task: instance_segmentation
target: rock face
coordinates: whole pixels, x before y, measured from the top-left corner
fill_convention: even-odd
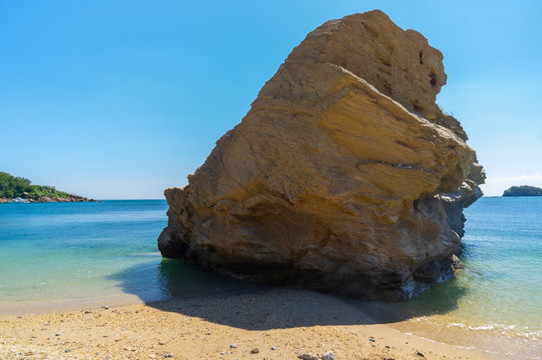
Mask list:
[[[412,30],[403,31],[379,10],[327,22],[315,30],[291,53],[275,75],[265,84],[243,121],[222,137],[203,165],[193,174],[185,188],[171,188],[164,191],[169,205],[169,222],[157,241],[164,257],[182,258],[205,267],[244,278],[273,284],[298,286],[372,299],[406,299],[454,275],[453,255],[459,248],[465,219],[461,211],[482,195],[478,186],[485,176],[473,150],[465,143],[467,136],[456,119],[443,113],[435,103],[436,95],[446,82],[441,53],[430,46],[422,35]]]

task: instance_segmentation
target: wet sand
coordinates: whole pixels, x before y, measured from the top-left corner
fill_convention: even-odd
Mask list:
[[[157,359],[162,358],[185,359],[295,359],[305,354],[320,355],[332,351],[336,359],[479,359],[492,358],[489,354],[420,337],[410,323],[409,333],[399,331],[400,323],[390,325],[376,322],[361,309],[338,297],[302,290],[268,288],[256,291],[200,298],[174,300],[164,302],[118,306],[107,304],[88,303],[77,311],[73,309],[83,304],[73,304],[71,310],[59,310],[53,307],[35,314],[22,314],[0,315],[0,359]]]

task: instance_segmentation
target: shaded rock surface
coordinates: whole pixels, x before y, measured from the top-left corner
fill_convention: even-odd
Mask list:
[[[452,255],[459,249],[465,219],[462,210],[482,195],[478,186],[485,176],[473,150],[465,143],[467,136],[457,120],[443,113],[435,103],[436,95],[446,82],[441,53],[430,46],[422,35],[412,30],[403,31],[379,10],[327,22],[312,32],[292,52],[273,77],[265,84],[242,122],[224,135],[204,163],[189,179],[186,188],[170,188],[164,192],[169,205],[169,222],[157,241],[163,256],[181,258],[208,268],[252,280],[281,285],[292,285],[372,299],[406,299],[454,275]]]

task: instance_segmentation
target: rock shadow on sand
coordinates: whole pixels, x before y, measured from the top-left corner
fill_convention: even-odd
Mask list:
[[[119,282],[125,293],[136,295],[149,306],[165,311],[179,313],[187,316],[200,318],[215,323],[248,330],[263,330],[302,327],[337,325],[361,325],[398,322],[412,318],[446,313],[456,308],[458,300],[467,292],[454,280],[431,289],[417,298],[402,303],[387,303],[361,300],[306,290],[290,288],[273,287],[244,281],[186,264],[182,260],[162,259],[159,263],[153,262],[136,265],[109,277]]]

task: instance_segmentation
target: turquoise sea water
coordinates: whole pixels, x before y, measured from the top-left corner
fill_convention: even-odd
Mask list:
[[[24,306],[27,302],[63,300],[71,300],[132,294],[144,301],[162,300],[174,296],[194,296],[223,290],[236,284],[227,278],[186,266],[180,261],[162,259],[157,247],[157,238],[167,221],[167,204],[165,200],[143,200],[139,201],[107,201],[96,203],[60,203],[0,204],[0,305],[17,304]]]
[[[440,341],[480,349],[499,359],[542,359],[542,197],[483,197],[464,211],[467,221],[461,250],[459,255],[466,268],[459,272],[456,278],[432,288],[419,296],[406,302],[389,304],[361,303],[363,307],[372,309],[376,317],[390,321],[408,319],[416,326],[400,325],[402,331],[414,330],[423,336]],[[465,330],[468,335],[457,336],[457,329]]]
[[[488,329],[517,334],[529,338],[542,340],[542,197],[484,198],[465,210],[467,220],[462,249],[459,255],[466,267],[453,281],[434,288],[412,303],[431,308],[433,313],[442,315],[448,322],[457,326],[478,329]]]
[[[476,325],[511,330],[520,334],[542,340],[542,197],[519,197],[517,198],[483,198],[464,213],[468,219],[467,232],[463,240],[464,246],[461,254],[466,266],[466,272],[458,277],[456,286],[464,289],[465,293],[458,301],[456,312]]]
[[[0,204],[0,304],[71,299],[80,299],[102,296],[132,294],[145,301],[159,300],[174,296],[202,295],[226,291],[245,285],[228,278],[195,269],[175,260],[163,260],[157,250],[156,239],[166,222],[167,203],[160,200],[142,201],[107,201],[96,203]],[[436,287],[407,303],[395,304],[390,307],[424,321],[440,322],[444,326],[511,334],[535,341],[542,341],[542,197],[518,198],[482,198],[464,212],[467,218],[466,231],[460,256],[467,267],[456,279]]]

